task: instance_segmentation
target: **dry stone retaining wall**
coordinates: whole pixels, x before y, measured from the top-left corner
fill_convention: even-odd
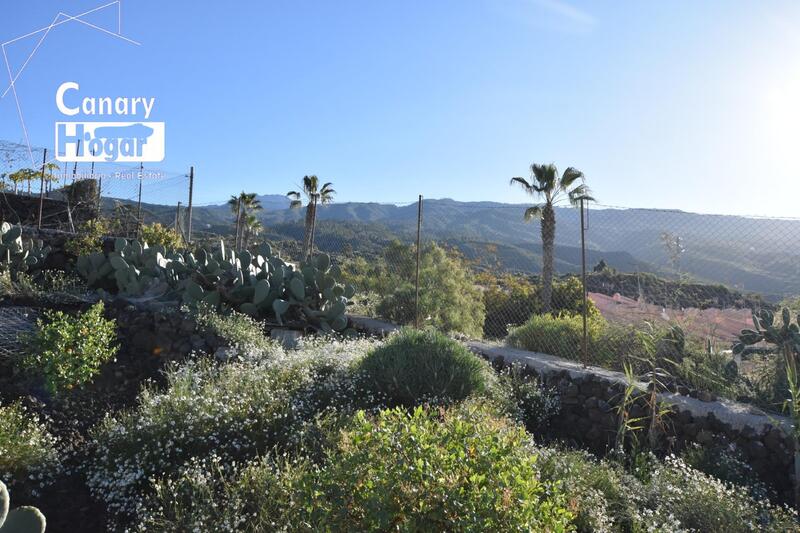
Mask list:
[[[659,395],[660,400],[671,407],[671,414],[664,419],[664,432],[660,444],[664,448],[677,452],[694,442],[709,447],[717,446],[734,447],[742,452],[755,472],[786,499],[792,500],[793,460],[794,446],[790,437],[791,423],[787,417],[767,414],[753,406],[724,400],[709,402],[678,394],[664,393]],[[619,421],[616,408],[628,383],[624,374],[596,367],[583,367],[578,363],[553,356],[469,340],[468,347],[498,367],[515,363],[524,365],[539,377],[545,385],[559,391],[561,411],[552,422],[551,427],[554,436],[572,441],[601,454],[613,448]],[[360,317],[351,317],[359,329],[377,335],[385,335],[396,329],[395,325]],[[630,408],[630,417],[647,416],[647,408],[640,400]],[[638,382],[636,386],[640,392],[646,391],[646,384]]]

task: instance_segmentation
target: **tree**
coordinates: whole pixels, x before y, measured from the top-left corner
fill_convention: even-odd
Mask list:
[[[248,216],[252,216],[252,220],[257,220],[254,213],[263,209],[255,193],[246,193],[243,191],[237,196],[232,196],[228,202],[229,207],[235,216],[236,225],[235,248],[246,247],[245,233]]]
[[[290,208],[301,208],[303,205],[302,198],[303,194],[306,198],[305,231],[303,246],[303,257],[307,258],[313,251],[314,232],[316,219],[316,210],[318,204],[327,204],[332,202],[335,191],[331,186],[331,182],[324,183],[319,189],[319,178],[315,175],[307,175],[303,177],[302,191],[291,191],[286,194],[291,200]]]
[[[44,178],[46,190],[52,187],[52,183],[57,183],[60,177],[53,172],[61,168],[54,162],[48,162],[45,166],[45,171]]]
[[[572,167],[567,168],[559,179],[557,167],[553,164],[542,165],[533,163],[530,167],[531,178],[530,182],[522,177],[515,177],[511,179],[511,184],[518,184],[531,196],[544,199],[543,203],[532,206],[526,209],[524,213],[525,222],[535,219],[541,219],[540,228],[542,244],[542,307],[544,312],[549,312],[551,308],[555,230],[555,215],[554,206],[565,198],[574,206],[578,205],[581,199],[592,200],[589,189],[584,183],[584,177],[583,173]]]
[[[674,270],[679,279],[681,278],[681,259],[685,251],[682,237],[673,234],[669,232],[662,232],[660,236],[664,248]]]
[[[243,239],[243,248],[247,248],[252,237],[257,237],[263,229],[263,225],[256,215],[253,213],[247,213],[244,218]]]
[[[24,182],[28,182],[28,191],[30,194],[30,183],[37,173],[35,170],[28,168],[24,168],[10,174],[8,178],[14,185],[14,193],[17,194],[19,185]]]
[[[485,310],[481,291],[463,256],[452,250],[447,250],[431,242],[421,250],[419,305],[421,324],[430,325],[444,332],[458,332],[480,339],[484,323]],[[379,315],[399,324],[414,324],[416,316],[415,297],[416,246],[393,242],[384,251],[381,283],[387,292],[382,294],[376,310]]]

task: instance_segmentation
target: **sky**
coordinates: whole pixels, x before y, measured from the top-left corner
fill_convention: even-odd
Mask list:
[[[67,80],[81,84],[74,96],[155,97],[151,119],[165,122],[166,158],[146,166],[176,177],[195,167],[195,204],[219,202],[241,190],[283,194],[312,172],[333,183],[340,201],[413,202],[417,197],[526,202],[525,193],[508,185],[512,176],[527,176],[532,161],[580,168],[601,205],[671,208],[700,212],[800,217],[800,3],[792,1],[671,1],[667,2],[540,0],[273,0],[226,2],[120,0],[120,19],[116,4],[87,15],[85,20],[140,43],[135,44],[73,20],[53,28],[25,65],[41,34],[5,45],[12,75],[26,65],[14,84],[31,145],[53,148],[54,122],[65,119],[54,104],[57,87]],[[0,43],[49,25],[60,11],[73,15],[107,4],[109,0],[0,0]],[[16,100],[11,92],[0,100],[0,139],[25,143]],[[186,192],[178,187],[163,187],[157,199],[170,204]],[[9,84],[5,65],[0,57],[0,94]]]

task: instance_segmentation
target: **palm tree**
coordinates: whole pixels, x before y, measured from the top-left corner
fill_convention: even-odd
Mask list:
[[[235,247],[239,248],[243,246],[245,241],[244,237],[245,223],[248,215],[261,210],[262,207],[256,193],[246,193],[243,191],[237,196],[232,196],[228,202],[229,207],[236,217],[236,226]]]
[[[315,175],[307,175],[303,177],[302,192],[298,191],[291,191],[286,194],[291,200],[290,208],[301,208],[303,204],[302,199],[303,193],[307,200],[305,220],[305,232],[303,246],[303,257],[306,258],[311,254],[313,247],[317,204],[327,204],[332,202],[335,191],[331,186],[331,182],[324,183],[319,189],[319,178]]]
[[[45,166],[45,173],[44,177],[45,185],[45,189],[52,188],[52,183],[59,181],[59,176],[54,173],[55,170],[59,170],[61,168],[54,162],[48,162]]]
[[[555,230],[555,216],[554,205],[565,198],[574,206],[578,205],[581,199],[592,200],[589,189],[584,183],[584,176],[582,172],[572,167],[567,168],[559,179],[557,167],[553,164],[531,164],[530,169],[531,178],[530,182],[522,177],[515,177],[511,179],[511,184],[519,184],[529,195],[544,199],[543,203],[527,208],[524,213],[524,220],[541,219],[540,227],[542,244],[542,288],[541,295],[543,312],[548,313],[551,309]]]
[[[243,243],[243,248],[247,248],[251,237],[257,237],[263,229],[263,225],[256,215],[253,213],[249,213],[244,216]]]
[[[14,183],[14,194],[18,194],[18,188],[20,184],[27,181],[28,183],[28,191],[30,194],[30,183],[37,171],[28,168],[24,168],[12,173],[7,177]]]

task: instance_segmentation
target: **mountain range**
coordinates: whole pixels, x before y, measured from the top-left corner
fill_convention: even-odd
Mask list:
[[[601,258],[609,266],[623,272],[650,272],[665,276],[722,284],[739,290],[757,292],[772,300],[800,293],[800,220],[699,214],[674,210],[591,208],[586,217],[587,268],[591,269]],[[465,256],[484,266],[534,273],[541,269],[541,245],[538,221],[524,222],[523,213],[528,204],[509,204],[493,202],[462,202],[450,199],[424,200],[422,223],[422,239],[442,242],[460,249]],[[355,251],[369,242],[374,248],[394,238],[409,242],[415,238],[418,206],[353,202],[319,205],[315,240],[320,249],[334,251],[348,243]],[[555,267],[558,273],[579,272],[581,263],[580,210],[570,207],[556,207]],[[283,194],[258,196],[264,209],[258,214],[269,238],[300,238],[304,211],[289,209],[289,201]],[[234,228],[233,217],[227,204],[194,207],[193,225],[200,233],[231,234]],[[144,207],[154,218],[174,221],[173,207],[150,205]]]

